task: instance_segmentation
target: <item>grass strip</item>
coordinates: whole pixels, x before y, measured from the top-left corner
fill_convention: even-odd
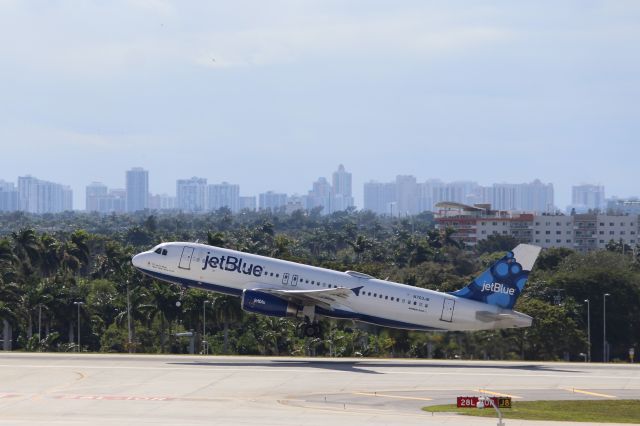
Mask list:
[[[617,423],[640,423],[640,400],[568,400],[566,401],[514,401],[512,409],[501,409],[504,419],[542,420],[586,422]],[[465,415],[485,417],[497,417],[495,409],[457,408],[455,404],[428,406],[421,408],[425,411],[457,413]]]

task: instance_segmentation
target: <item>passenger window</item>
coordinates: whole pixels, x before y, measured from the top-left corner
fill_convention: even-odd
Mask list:
[[[385,300],[388,300],[388,296],[385,296]]]
[[[373,297],[377,297],[377,294],[375,293],[374,292]]]

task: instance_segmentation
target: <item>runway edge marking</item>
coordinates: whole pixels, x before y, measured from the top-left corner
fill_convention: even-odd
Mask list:
[[[574,393],[578,393],[587,395],[600,397],[605,398],[617,398],[615,395],[611,395],[607,394],[592,392],[574,388],[563,388],[563,390]]]

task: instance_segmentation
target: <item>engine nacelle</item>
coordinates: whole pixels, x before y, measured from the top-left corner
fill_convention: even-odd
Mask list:
[[[271,294],[259,291],[244,289],[241,300],[241,305],[242,309],[248,312],[277,317],[296,317],[300,309],[300,307],[295,304]]]

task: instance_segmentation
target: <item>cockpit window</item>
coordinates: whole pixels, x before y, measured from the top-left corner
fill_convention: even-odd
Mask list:
[[[155,251],[155,253],[160,254],[162,254],[162,250],[161,248],[157,248]]]

